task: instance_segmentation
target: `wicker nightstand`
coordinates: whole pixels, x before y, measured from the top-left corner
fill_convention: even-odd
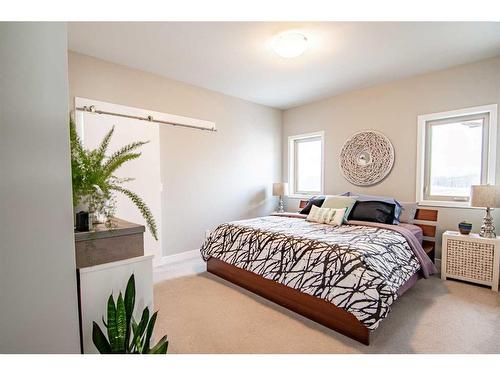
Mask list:
[[[477,234],[462,235],[458,232],[450,231],[446,231],[443,235],[441,277],[444,281],[447,278],[462,280],[490,286],[494,291],[498,291],[499,283],[500,261],[500,237],[492,238],[485,238],[481,237]]]

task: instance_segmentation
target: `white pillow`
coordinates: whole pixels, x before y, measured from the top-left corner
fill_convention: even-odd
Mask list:
[[[341,225],[343,221],[344,216],[346,209],[344,208],[340,209],[326,208],[321,208],[316,206],[312,206],[309,214],[306,219],[308,221],[332,225]]]
[[[345,220],[345,216],[347,209],[345,208],[341,208],[339,209],[331,209],[336,212],[335,213],[331,220],[329,224],[338,226],[342,225]]]
[[[329,222],[331,219],[334,213],[331,209],[325,208],[323,208],[323,209],[313,205],[306,219],[308,221],[314,222],[321,223]]]
[[[338,209],[345,208],[345,212],[344,221],[347,222],[348,217],[354,205],[355,205],[357,196],[328,196],[323,203],[321,207],[324,208],[329,208]]]
[[[418,207],[416,202],[402,202],[401,205],[402,207],[402,211],[399,220],[400,222],[405,223],[413,224],[415,219],[416,212]]]

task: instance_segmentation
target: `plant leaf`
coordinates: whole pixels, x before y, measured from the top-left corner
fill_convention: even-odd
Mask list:
[[[168,349],[168,346],[167,335],[166,335],[162,337],[162,339],[147,353],[150,354],[166,354]]]
[[[135,302],[135,278],[133,273],[129,279],[127,285],[125,293],[125,298],[124,303],[125,301],[126,323],[126,329],[125,342],[128,350],[130,343],[130,334],[131,336],[130,327],[131,319],[132,319]]]
[[[127,145],[118,150],[110,156],[104,164],[103,167],[104,170],[108,170],[111,166],[112,165],[116,163],[119,158],[126,154],[128,154],[133,151],[150,142],[148,141],[137,141],[139,142],[134,142]]]
[[[155,220],[149,208],[145,203],[138,195],[131,191],[127,189],[117,185],[111,185],[110,189],[120,192],[130,198],[131,200],[136,206],[139,210],[146,221],[148,228],[155,239],[158,240],[157,229]]]
[[[111,348],[109,343],[99,326],[95,321],[93,322],[92,337],[93,342],[100,354],[107,354],[111,353]]]
[[[144,339],[143,345],[143,353],[148,353],[150,349],[150,339],[151,339],[158,312],[155,312],[152,316],[148,324],[146,335]]]
[[[139,334],[139,327],[133,316],[132,319],[132,328],[133,334],[131,346],[129,350],[130,353],[142,353],[141,338]]]
[[[104,158],[105,158],[105,154],[109,145],[110,140],[114,132],[115,126],[114,128],[114,124],[112,127],[105,136],[101,142],[101,143],[96,151],[96,153],[95,164],[96,164],[100,165]]]
[[[138,334],[141,339],[147,327],[147,326],[149,319],[149,308],[146,306],[143,311],[141,318],[141,320],[138,327]]]
[[[87,152],[86,152],[76,130],[76,126],[72,119],[70,119],[70,135],[71,157],[72,176],[73,198],[73,205],[76,206],[81,200],[85,193],[87,171],[89,167],[89,158]]]
[[[120,291],[117,301],[116,316],[117,338],[117,346],[120,353],[125,353],[125,347],[126,325],[126,316],[124,300]]]
[[[126,162],[137,158],[141,156],[141,153],[127,153],[129,154],[124,154],[117,157],[110,163],[103,166],[103,175],[107,178],[111,177],[116,170],[120,167]]]
[[[111,351],[114,353],[120,352],[119,351],[118,334],[116,318],[116,307],[114,301],[112,293],[108,300],[107,317],[108,327],[107,325],[108,339],[111,347]]]

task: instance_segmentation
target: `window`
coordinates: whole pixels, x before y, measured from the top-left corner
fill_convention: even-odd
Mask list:
[[[449,206],[469,206],[471,185],[495,183],[496,128],[497,105],[489,105],[461,110],[418,116],[418,134],[417,199],[420,204],[429,204]]]
[[[323,132],[293,136],[289,137],[289,173],[290,191],[292,195],[308,195],[319,194],[323,192]]]

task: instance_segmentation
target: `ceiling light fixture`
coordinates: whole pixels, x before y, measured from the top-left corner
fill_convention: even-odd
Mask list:
[[[307,47],[307,38],[303,34],[293,31],[295,32],[287,32],[277,35],[274,39],[272,43],[272,48],[275,52],[275,53],[284,58],[292,58],[297,57],[301,55],[306,51]]]

